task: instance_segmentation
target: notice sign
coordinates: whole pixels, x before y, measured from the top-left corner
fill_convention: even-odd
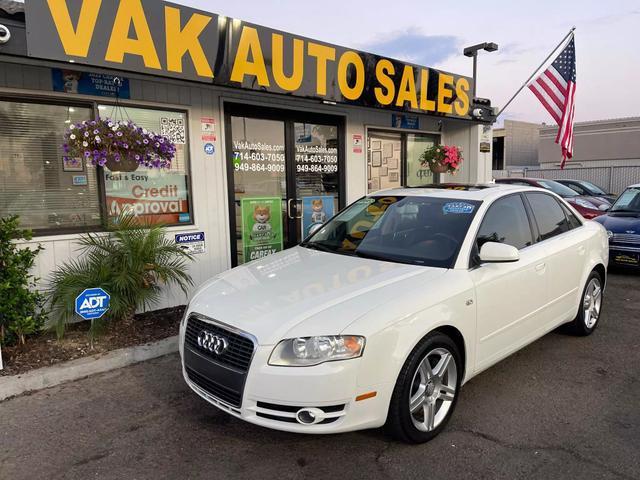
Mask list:
[[[201,120],[201,131],[203,135],[212,134],[216,133],[215,132],[215,118],[211,117],[202,117]]]
[[[362,154],[363,152],[363,136],[359,134],[354,134],[353,137],[353,153],[356,154]]]
[[[335,204],[333,196],[316,196],[312,197],[305,197],[302,199],[303,209],[302,226],[303,236],[306,238],[309,234],[309,230],[316,225],[322,225],[329,219],[334,216],[334,208]]]
[[[241,200],[242,224],[242,237],[244,260],[248,262],[271,255],[283,250],[282,200],[276,196],[266,198],[246,198]]]
[[[117,217],[123,210],[131,213],[137,217],[154,224],[173,224],[190,222],[188,192],[185,174],[173,172],[148,171],[140,169],[134,172],[111,172],[105,169],[105,183],[108,214],[111,218]]]
[[[186,252],[192,255],[202,254],[206,253],[205,234],[204,232],[197,232],[199,233],[178,234],[175,236],[175,240],[178,245]]]

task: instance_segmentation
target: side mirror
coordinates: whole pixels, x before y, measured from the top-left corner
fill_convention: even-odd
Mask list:
[[[517,248],[510,245],[494,242],[487,242],[482,247],[480,253],[480,259],[481,263],[511,263],[519,261],[519,252]]]
[[[312,236],[322,228],[323,224],[319,223],[313,225],[309,228],[309,232],[308,236]]]
[[[610,210],[611,206],[606,204],[603,204],[598,207],[598,209],[601,211],[606,212]]]

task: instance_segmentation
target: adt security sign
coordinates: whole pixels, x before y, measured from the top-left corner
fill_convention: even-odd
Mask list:
[[[85,289],[76,299],[75,304],[75,312],[85,320],[92,320],[101,318],[109,309],[110,301],[110,295],[104,290],[100,288]]]
[[[210,143],[206,143],[204,146],[204,150],[206,155],[213,155],[215,152],[215,148],[214,144]]]

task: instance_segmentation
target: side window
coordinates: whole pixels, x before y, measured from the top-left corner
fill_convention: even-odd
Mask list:
[[[520,195],[513,195],[500,199],[493,203],[488,210],[478,233],[477,244],[479,250],[485,242],[493,242],[504,243],[515,247],[521,249],[531,245],[533,241],[532,234],[526,211],[522,199]]]
[[[531,207],[539,229],[541,240],[547,240],[570,230],[571,227],[563,209],[558,201],[550,195],[542,193],[527,193],[526,195]]]
[[[562,204],[561,205],[562,207],[568,220],[570,227],[570,229],[574,229],[578,228],[582,226],[581,222],[576,216],[566,205]]]

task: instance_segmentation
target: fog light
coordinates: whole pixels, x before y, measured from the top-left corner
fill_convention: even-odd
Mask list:
[[[322,422],[324,419],[324,413],[322,410],[315,408],[304,408],[299,410],[296,414],[296,420],[300,423],[306,425],[313,425]]]

